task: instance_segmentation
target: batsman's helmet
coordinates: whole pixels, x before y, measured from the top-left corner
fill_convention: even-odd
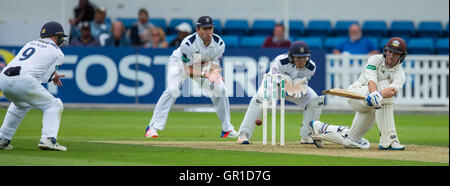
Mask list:
[[[41,38],[53,36],[58,36],[57,42],[58,46],[59,46],[65,42],[64,38],[62,37],[68,37],[68,36],[64,34],[64,32],[63,27],[59,23],[52,21],[50,22],[46,22],[48,23],[44,24],[40,32],[40,36]]]
[[[384,47],[383,52],[383,56],[386,57],[386,52],[389,51],[397,53],[401,55],[399,59],[398,63],[402,63],[404,60],[407,54],[407,47],[406,42],[402,39],[398,37],[394,37],[390,39]]]
[[[311,58],[311,52],[309,46],[303,41],[296,41],[292,43],[289,49],[288,54],[290,61],[293,62],[294,57],[307,57],[307,62],[308,64]]]

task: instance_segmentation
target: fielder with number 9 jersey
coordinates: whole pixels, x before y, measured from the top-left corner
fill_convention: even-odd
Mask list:
[[[17,54],[17,55],[3,70],[0,75],[0,88],[5,96],[11,103],[9,107],[0,130],[0,149],[12,149],[10,142],[23,118],[32,107],[38,108],[43,111],[43,125],[41,138],[38,145],[39,149],[46,150],[52,150],[67,151],[66,147],[59,145],[56,141],[63,109],[62,101],[58,98],[56,98],[40,83],[47,83],[52,81],[56,86],[62,86],[60,79],[63,75],[58,75],[56,72],[59,66],[63,64],[64,56],[60,48],[65,42],[64,37],[68,37],[64,33],[62,26],[56,22],[48,22],[42,28],[40,33],[41,39],[34,40],[27,43]]]

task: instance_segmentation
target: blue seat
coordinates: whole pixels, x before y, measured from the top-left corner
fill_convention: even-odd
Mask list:
[[[440,21],[422,21],[421,23],[420,21],[417,31],[417,36],[420,37],[429,37],[436,38],[441,36],[443,31],[442,25]]]
[[[393,37],[410,38],[415,36],[415,26],[413,21],[408,21],[396,20],[391,23],[390,30],[390,35]]]
[[[444,29],[443,37],[447,37],[448,39],[449,35],[449,23],[448,21],[445,31]]]
[[[390,39],[391,38],[381,38],[378,43],[378,47],[382,53],[384,47]]]
[[[116,18],[117,21],[121,21],[126,29],[130,28],[134,23],[138,21],[138,19],[136,18]]]
[[[434,52],[434,46],[433,39],[431,38],[411,38],[407,44],[408,53],[411,54],[433,54]]]
[[[166,35],[166,42],[170,43],[171,42],[177,37],[177,34],[172,34],[170,35]]]
[[[307,43],[310,49],[323,49],[323,41],[322,37],[300,37],[295,40],[298,41],[300,40],[303,41]]]
[[[384,21],[373,20],[369,20],[364,22],[362,27],[362,31],[364,36],[373,37],[386,37],[388,32],[386,22]]]
[[[184,22],[185,22],[192,26],[191,27],[194,33],[195,29],[192,19],[188,18],[174,18],[172,19],[171,19],[168,25],[167,30],[167,34],[175,34],[177,33],[176,28],[178,25]]]
[[[379,52],[381,52],[383,51],[378,49],[380,49],[379,46],[379,42],[380,38],[376,37],[365,37],[368,38],[370,41],[371,39],[371,41]]]
[[[273,29],[275,26],[275,21],[273,20],[260,20],[256,19],[258,20],[254,20],[251,30],[252,34],[256,36],[268,36],[273,34]]]
[[[335,23],[334,32],[337,37],[344,36],[348,36],[348,28],[353,24],[359,24],[358,21],[354,20],[339,20]]]
[[[221,36],[222,39],[225,43],[226,48],[237,48],[241,47],[239,45],[239,37],[234,35],[225,35]]]
[[[332,34],[332,29],[331,22],[328,20],[313,20],[309,21],[307,29],[307,35],[310,36],[315,36],[324,37],[331,36]]]
[[[149,22],[155,25],[156,26],[161,28],[166,32],[167,27],[166,20],[163,18],[150,18]]]
[[[325,49],[327,53],[333,53],[331,52],[335,49],[342,43],[348,39],[347,37],[327,37],[324,42],[323,48]]]
[[[265,36],[244,36],[241,38],[240,45],[241,47],[246,48],[261,48],[264,42],[265,38]]]
[[[214,33],[220,35],[222,34],[222,25],[220,20],[216,19],[213,20],[214,26]]]
[[[226,21],[224,26],[222,30],[224,35],[236,35],[241,36],[250,34],[249,33],[249,25],[247,20],[241,19],[231,19]]]
[[[436,44],[436,53],[439,54],[449,54],[449,39],[447,38],[439,38],[441,39],[437,39]]]
[[[292,36],[297,37],[306,35],[305,34],[305,30],[303,21],[299,20],[289,20],[289,35]],[[281,21],[281,24],[284,24],[284,21]]]

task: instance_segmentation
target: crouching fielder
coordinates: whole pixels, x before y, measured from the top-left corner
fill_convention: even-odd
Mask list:
[[[286,100],[294,103],[300,107],[306,109],[303,113],[303,120],[300,132],[301,140],[299,141],[303,144],[312,144],[313,140],[309,135],[309,127],[308,123],[313,120],[318,120],[322,111],[324,96],[318,96],[313,89],[307,86],[309,80],[314,74],[316,70],[316,65],[311,59],[310,49],[306,43],[302,41],[296,41],[290,47],[288,53],[277,56],[271,66],[269,73],[274,74],[282,74],[286,81],[286,89],[287,95]],[[261,113],[264,94],[264,86],[260,86],[256,95],[252,99],[250,103],[244,119],[239,130],[239,137],[237,142],[240,144],[249,144],[249,140],[252,136],[255,126],[255,120],[261,117]]]
[[[375,121],[379,127],[380,138],[379,149],[384,150],[404,150],[406,147],[400,144],[395,127],[393,106],[394,102],[393,98],[403,86],[406,80],[405,74],[400,64],[402,63],[407,54],[407,48],[404,39],[394,37],[390,39],[385,46],[382,54],[371,56],[368,61],[365,71],[356,82],[351,85],[348,90],[363,95],[367,95],[365,100],[348,99],[348,102],[356,112],[353,122],[350,129],[344,127],[334,126],[318,121],[311,122],[310,125],[312,132],[312,136],[315,141],[316,146],[322,147],[321,140],[327,140],[351,148],[361,148],[365,149],[369,148],[370,144],[363,136],[372,128]]]
[[[41,84],[53,81],[56,86],[62,86],[60,79],[64,75],[59,75],[55,72],[64,61],[64,55],[59,47],[65,42],[63,37],[67,37],[64,33],[63,28],[59,23],[53,22],[48,22],[42,27],[40,35],[41,39],[34,40],[29,42],[19,51],[17,55],[5,68],[0,75],[0,88],[3,92],[5,96],[11,103],[8,109],[2,125],[0,129],[0,149],[12,149],[10,142],[24,117],[33,106],[43,111],[43,122],[42,135],[38,147],[43,150],[53,150],[66,151],[67,148],[58,144],[56,140],[60,124],[60,121],[63,110],[63,105],[60,99],[56,98],[45,89]]]

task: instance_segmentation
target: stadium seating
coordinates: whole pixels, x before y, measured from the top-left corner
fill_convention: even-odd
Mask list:
[[[313,20],[309,21],[307,29],[307,35],[310,36],[324,37],[333,35],[332,34],[332,29],[331,22],[328,20]]]
[[[415,36],[415,28],[414,23],[415,22],[411,21],[396,20],[391,23],[390,29],[390,33],[391,37],[400,37],[404,39],[406,38],[410,38]]]
[[[150,18],[149,22],[153,24],[158,27],[163,28],[161,29],[165,30],[167,29],[166,20],[163,18]]]
[[[385,37],[387,36],[388,32],[387,26],[385,21],[371,20],[364,22],[362,28],[363,34],[364,36],[375,37]]]
[[[134,23],[138,21],[138,19],[136,18],[116,18],[117,21],[121,21],[126,29],[130,28],[133,24]]]
[[[192,29],[195,30],[195,29],[192,19],[188,18],[174,18],[170,20],[168,27],[166,31],[167,34],[175,34],[177,33],[176,29],[176,25],[177,26],[182,23],[185,22],[191,25]]]
[[[432,38],[411,38],[407,43],[408,53],[411,54],[433,54],[434,52],[434,43]]]
[[[420,22],[418,27],[417,32],[418,37],[429,37],[436,38],[441,36],[443,31],[441,22],[439,21],[423,21],[421,22]]]
[[[245,19],[230,19],[226,21],[224,26],[222,30],[223,32],[223,34],[230,35],[236,35],[241,36],[248,35],[249,33],[249,24],[247,20]]]
[[[311,49],[322,49],[323,47],[323,41],[322,37],[300,37],[295,40],[298,41],[300,40],[306,42],[310,48]]]
[[[395,20],[390,22],[389,30],[385,20],[365,20],[361,26],[364,37],[367,37],[375,43],[380,52],[388,40],[392,37],[402,37],[407,43],[410,54],[448,54],[449,21],[443,28],[441,21],[422,21],[417,25],[411,20]],[[313,20],[309,21],[306,29],[303,20],[289,20],[290,41],[303,40],[308,43],[312,49],[322,49],[329,53],[348,37],[348,27],[354,23],[359,24],[358,20],[337,20],[332,28],[331,20]],[[232,19],[224,20],[214,19],[215,26],[214,33],[220,35],[226,43],[227,48],[260,48],[267,36],[272,35],[273,29],[276,24],[276,20],[264,19],[255,19],[251,25],[247,19]],[[195,26],[193,20],[188,18],[176,18],[169,21],[163,18],[152,18],[148,21],[155,25],[162,28],[166,31],[167,43],[176,37],[176,32],[175,27],[184,22],[190,24],[195,33]],[[137,18],[115,18],[119,21],[122,21],[127,29],[137,22]],[[111,23],[112,19],[107,17],[106,21]],[[279,23],[283,24],[283,20]]]
[[[221,35],[222,33],[222,25],[220,20],[219,19],[215,19],[213,20],[214,26],[214,33],[217,34]]]
[[[335,25],[334,30],[334,32],[337,37],[344,36],[348,36],[348,28],[353,24],[359,24],[358,21],[354,20],[338,20]]]
[[[447,38],[441,38],[436,41],[436,53],[439,54],[447,54],[448,56],[449,52],[449,39]]]
[[[261,48],[264,42],[265,38],[265,36],[245,36],[243,37],[242,37],[240,42],[240,46],[244,48]]]
[[[348,39],[347,37],[327,37],[324,42],[324,44],[323,46],[327,53],[332,53],[332,51],[338,47],[341,43]]]
[[[239,44],[239,37],[234,35],[225,35],[221,36],[222,39],[225,43],[226,48],[236,48],[240,47]]]

